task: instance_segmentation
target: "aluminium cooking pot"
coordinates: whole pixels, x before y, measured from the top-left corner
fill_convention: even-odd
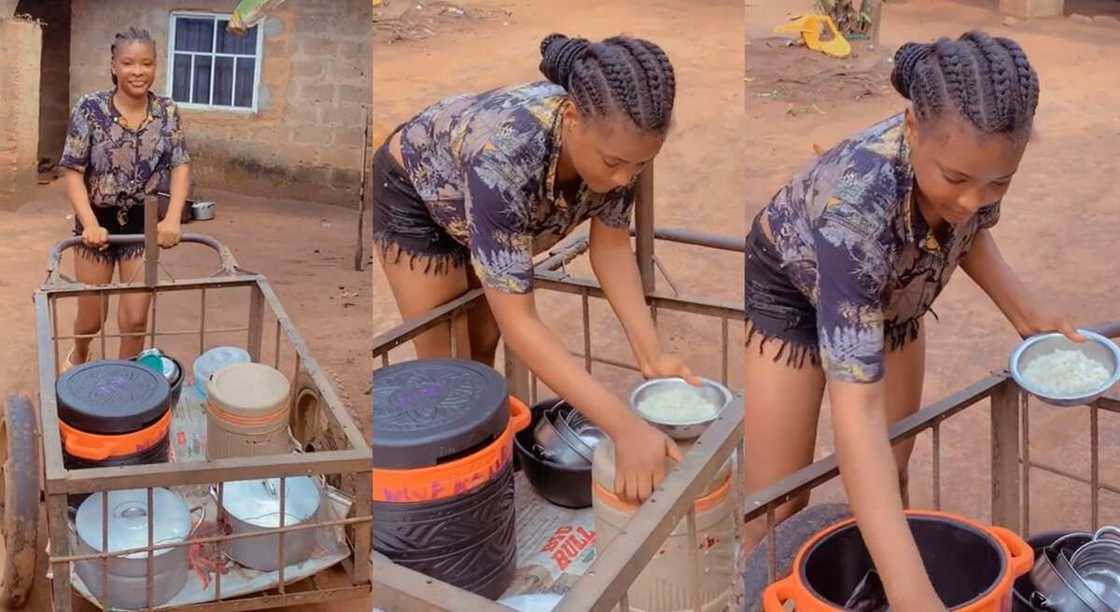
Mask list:
[[[280,567],[298,564],[310,557],[317,540],[317,527],[284,532],[284,558],[280,557],[280,534],[269,533],[280,527],[281,507],[281,478],[237,481],[225,483],[221,503],[233,534],[261,533],[265,535],[223,541],[222,548],[226,555],[243,566],[262,571],[274,571]],[[322,494],[319,487],[310,476],[284,477],[283,527],[293,527],[314,521],[321,505]],[[217,500],[217,490],[213,489],[212,494]]]

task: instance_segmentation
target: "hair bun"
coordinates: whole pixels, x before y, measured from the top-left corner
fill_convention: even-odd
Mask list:
[[[540,46],[542,58],[540,65],[540,70],[548,80],[561,86],[567,88],[575,61],[580,58],[590,45],[588,40],[581,38],[570,38],[560,33],[553,33],[543,39]]]
[[[894,61],[895,65],[891,75],[891,82],[895,89],[906,99],[910,99],[910,90],[915,70],[918,64],[930,54],[933,49],[933,45],[920,43],[908,42],[900,47],[895,55]]]

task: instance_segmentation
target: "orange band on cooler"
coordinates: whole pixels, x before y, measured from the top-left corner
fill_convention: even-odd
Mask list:
[[[64,448],[70,455],[91,461],[99,461],[112,457],[124,456],[138,453],[153,447],[168,433],[172,418],[172,414],[169,409],[157,422],[143,429],[128,434],[94,434],[77,429],[59,420],[59,426]]]
[[[509,400],[511,415],[506,429],[488,445],[471,455],[433,466],[408,469],[390,469],[374,468],[372,475],[372,496],[374,501],[395,502],[415,502],[449,498],[478,488],[497,476],[512,458],[513,436],[530,425],[531,413],[523,402],[511,396]]]
[[[597,482],[593,482],[592,486],[596,497],[615,510],[628,513],[637,511],[640,505],[624,500]],[[695,512],[701,513],[709,510],[724,500],[730,491],[731,479],[730,474],[720,486],[708,494],[697,499],[694,503]]]
[[[267,425],[276,422],[279,418],[284,416],[288,411],[288,407],[282,408],[270,413],[260,416],[246,416],[233,413],[223,410],[212,402],[207,402],[207,409],[212,415],[221,420],[238,425],[249,426],[256,426]]]

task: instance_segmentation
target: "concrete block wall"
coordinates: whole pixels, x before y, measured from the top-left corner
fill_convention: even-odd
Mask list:
[[[1064,0],[999,0],[999,8],[1001,13],[1020,18],[1034,18],[1060,16],[1064,15]]]
[[[359,190],[365,112],[371,101],[372,15],[369,0],[302,0],[284,3],[264,24],[258,112],[183,110],[183,120],[194,163],[192,169],[200,187],[213,187],[255,195],[300,199],[356,207]],[[142,12],[129,0],[74,0],[70,101],[87,92],[109,87],[109,45],[115,32],[131,25],[147,28],[158,42],[156,93],[167,94],[166,55],[171,11],[179,10],[229,12],[234,4],[227,0],[194,0],[187,6],[175,0],[149,0]]]
[[[0,90],[4,98],[0,106],[0,211],[13,211],[30,199],[37,182],[37,165],[39,118],[38,92],[40,85],[40,61],[42,38],[41,25],[36,21],[17,18],[0,18],[0,40],[4,41],[4,53],[0,54]]]

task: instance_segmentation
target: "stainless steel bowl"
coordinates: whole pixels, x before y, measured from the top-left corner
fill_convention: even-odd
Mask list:
[[[675,439],[687,440],[699,437],[710,424],[719,418],[722,413],[731,402],[732,395],[729,389],[714,381],[702,378],[700,387],[693,386],[681,378],[666,378],[647,381],[636,388],[630,396],[630,408],[645,420]],[[712,417],[690,422],[672,422],[662,421],[644,412],[640,406],[645,399],[670,389],[683,387],[691,388],[717,407]]]
[[[1120,348],[1109,339],[1097,333],[1085,330],[1077,330],[1088,339],[1083,343],[1073,342],[1060,333],[1050,333],[1033,336],[1023,341],[1012,353],[1009,362],[1009,368],[1013,378],[1022,389],[1048,403],[1059,406],[1073,406],[1087,404],[1097,399],[1120,381]],[[1090,393],[1073,396],[1050,396],[1033,386],[1023,378],[1022,372],[1033,360],[1057,349],[1075,349],[1107,368],[1112,374],[1102,387]]]
[[[1096,595],[1114,610],[1120,610],[1120,542],[1108,538],[1095,540],[1080,548],[1069,561],[1073,569]]]
[[[547,460],[567,466],[590,466],[591,460],[584,457],[561,432],[556,422],[559,409],[565,404],[561,401],[544,411],[534,429],[534,440],[539,451],[539,455]]]
[[[197,201],[191,205],[193,219],[198,220],[211,220],[215,218],[215,202],[211,201]]]
[[[593,449],[608,436],[598,427],[577,410],[571,410],[568,414],[566,418],[568,425],[584,443],[593,450]]]

